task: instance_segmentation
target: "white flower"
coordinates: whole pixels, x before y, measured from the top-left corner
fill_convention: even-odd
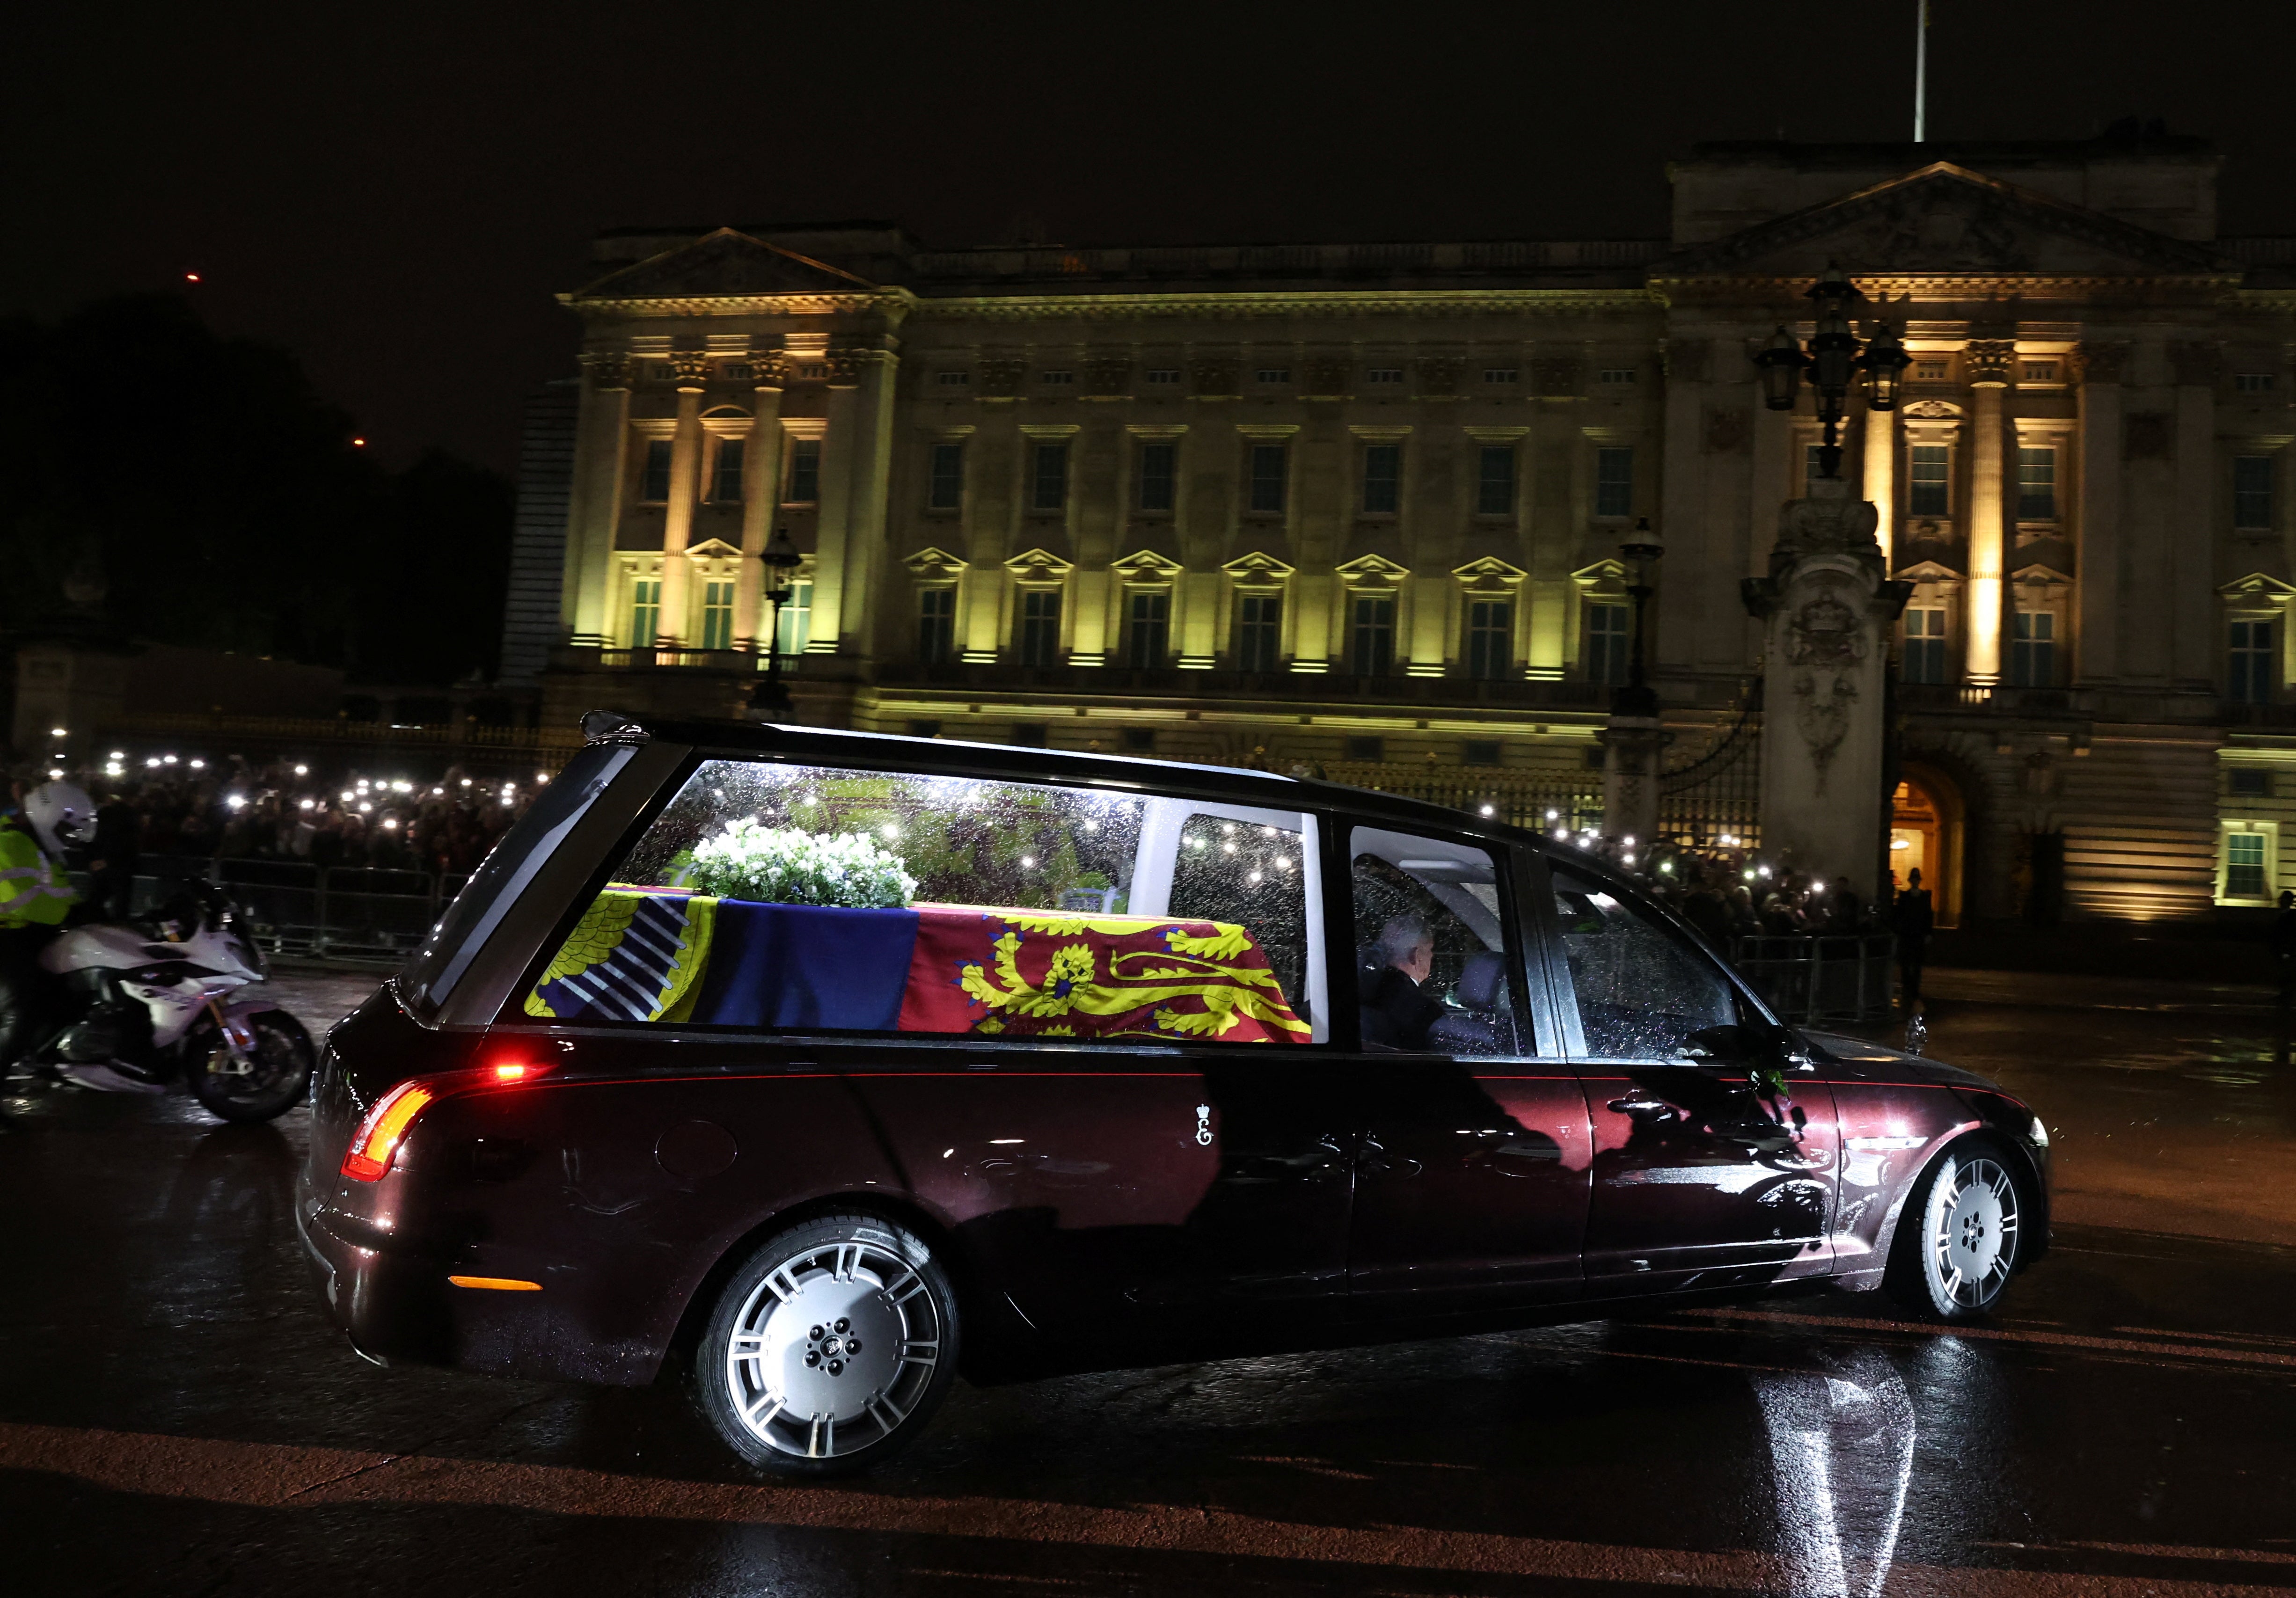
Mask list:
[[[863,832],[841,836],[765,827],[753,818],[742,817],[695,847],[687,881],[700,891],[719,897],[775,903],[863,908],[901,907],[912,903],[917,884],[898,856]]]

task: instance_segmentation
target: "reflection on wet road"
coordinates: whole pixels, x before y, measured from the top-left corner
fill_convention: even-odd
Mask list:
[[[303,1128],[219,1129],[185,1102],[70,1094],[20,1104],[29,1128],[1,1143],[0,1509],[12,1593],[841,1594],[1488,1594],[1707,1590],[1848,1598],[1901,1594],[2198,1594],[2296,1589],[2296,1234],[2290,1193],[2296,1103],[2267,1018],[2252,1012],[2019,1007],[1947,997],[1937,1008],[1932,1051],[2008,1078],[2050,1120],[2068,1190],[2057,1250],[2018,1285],[2005,1316],[1949,1332],[1907,1319],[1884,1298],[1830,1294],[1560,1329],[959,1389],[917,1449],[877,1476],[822,1487],[762,1484],[734,1468],[681,1397],[367,1367],[326,1327],[292,1232],[286,1198]],[[315,1021],[341,995],[290,986]]]

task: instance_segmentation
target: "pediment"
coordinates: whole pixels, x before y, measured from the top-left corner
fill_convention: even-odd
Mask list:
[[[2018,569],[2013,572],[2011,580],[2013,586],[2070,586],[2074,579],[2070,574],[2043,563],[2035,562]]]
[[[713,537],[690,545],[685,553],[693,558],[704,559],[740,558],[742,553],[739,548],[726,540]]]
[[[1031,549],[1004,562],[1004,567],[1018,581],[1046,583],[1062,581],[1073,569],[1072,562],[1042,547]]]
[[[2222,596],[2272,604],[2283,604],[2296,597],[2296,586],[2260,571],[2254,571],[2219,586],[2218,592]]]
[[[619,269],[574,292],[571,303],[792,295],[851,295],[874,292],[877,285],[848,272],[729,228],[722,228],[698,240]]]
[[[1375,587],[1397,585],[1410,574],[1407,568],[1380,553],[1367,553],[1337,567],[1335,571],[1347,587]]]
[[[1964,574],[1936,561],[1924,560],[1899,569],[1893,574],[1898,579],[1913,582],[1958,582]]]
[[[1626,567],[1619,560],[1605,558],[1571,573],[1572,582],[1584,591],[1623,592],[1627,576]]]
[[[2235,273],[2239,268],[2210,250],[1942,160],[1890,180],[1681,251],[1653,266],[1654,279],[1720,275],[1808,277],[1837,262],[1849,275],[2017,275],[2095,276]]]
[[[1238,584],[1275,586],[1295,573],[1295,568],[1267,552],[1254,550],[1226,563],[1222,569]]]
[[[1467,589],[1490,591],[1510,588],[1524,580],[1529,576],[1525,570],[1495,556],[1485,556],[1454,569],[1453,574]]]
[[[1152,549],[1142,549],[1113,562],[1111,568],[1121,583],[1168,583],[1177,577],[1183,570],[1179,561]]]
[[[929,545],[906,558],[903,563],[915,578],[925,581],[940,581],[954,580],[966,569],[968,561],[937,546]]]

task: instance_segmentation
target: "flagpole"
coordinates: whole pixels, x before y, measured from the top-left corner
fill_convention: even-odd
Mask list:
[[[1930,20],[1930,0],[1918,0],[1916,67],[1915,92],[1914,143],[1920,143],[1926,142],[1926,71],[1927,41]]]

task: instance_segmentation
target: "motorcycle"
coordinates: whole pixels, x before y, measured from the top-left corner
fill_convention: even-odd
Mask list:
[[[228,1122],[254,1123],[273,1120],[305,1098],[316,1063],[310,1035],[292,1016],[266,998],[226,1002],[226,996],[268,977],[267,959],[242,925],[237,907],[213,884],[194,882],[149,922],[94,922],[65,930],[40,952],[39,963],[62,997],[62,1020],[18,1067],[100,1091],[154,1094],[187,1090],[209,1112]]]

